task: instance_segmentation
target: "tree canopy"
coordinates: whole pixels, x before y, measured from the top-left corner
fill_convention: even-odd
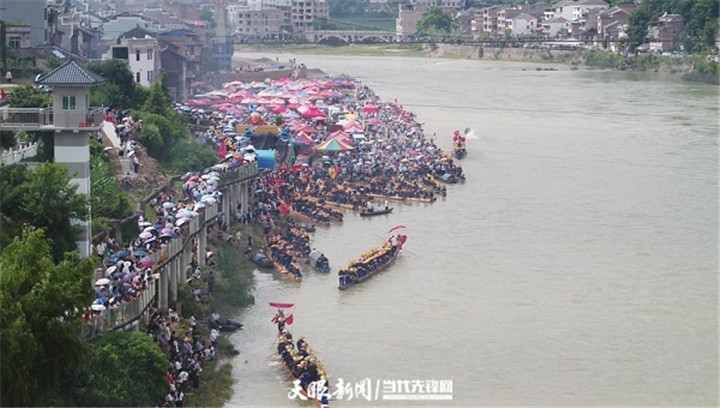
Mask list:
[[[7,99],[11,107],[16,108],[29,108],[50,107],[53,103],[51,96],[43,90],[27,85],[15,89],[12,93],[8,94]]]
[[[165,390],[165,378],[167,359],[157,343],[146,334],[138,331],[112,331],[105,334],[90,346],[86,358],[81,367],[63,380],[66,403],[78,406],[151,406]]]
[[[62,373],[77,366],[83,351],[78,315],[83,308],[91,303],[93,296],[91,282],[94,260],[81,258],[77,252],[68,253],[57,265],[53,262],[50,242],[41,229],[28,227],[0,253],[0,382],[1,386],[0,401],[3,406],[34,405],[41,404],[42,398],[55,392]]]
[[[122,109],[128,109],[141,104],[143,95],[142,91],[135,81],[132,74],[125,63],[121,60],[117,59],[110,59],[106,60],[89,62],[85,67],[106,79],[105,83],[91,89],[91,96],[93,105],[113,106]]]
[[[214,30],[217,26],[217,22],[215,21],[213,13],[211,9],[207,7],[203,7],[200,11],[199,16],[200,20],[205,21],[207,25],[209,28]]]
[[[0,166],[0,245],[5,246],[22,233],[23,229],[28,225],[45,229],[45,233],[52,243],[50,251],[56,261],[62,260],[65,252],[76,250],[76,240],[80,228],[72,224],[73,219],[86,220],[88,215],[88,201],[85,195],[77,193],[77,184],[70,184],[71,177],[64,165],[48,163],[32,169],[22,165]]]
[[[452,33],[457,26],[457,22],[448,14],[443,11],[439,6],[432,6],[426,10],[418,21],[416,34],[422,36],[431,35],[444,35]]]

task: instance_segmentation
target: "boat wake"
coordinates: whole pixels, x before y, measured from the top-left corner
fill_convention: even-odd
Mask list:
[[[466,128],[464,136],[467,138],[465,139],[474,140],[478,140],[479,138],[477,134],[475,133],[473,129],[469,128]]]

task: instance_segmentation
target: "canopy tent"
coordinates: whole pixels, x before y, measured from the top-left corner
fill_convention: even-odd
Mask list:
[[[295,138],[293,142],[296,144],[312,145],[315,143],[314,142],[308,135],[303,132],[299,132],[297,136]]]
[[[354,149],[354,147],[340,140],[336,139],[330,139],[315,147],[315,149],[319,151],[332,152],[346,151]]]
[[[276,152],[273,150],[256,150],[257,157],[258,163],[258,167],[261,169],[265,169],[274,170],[276,163]]]

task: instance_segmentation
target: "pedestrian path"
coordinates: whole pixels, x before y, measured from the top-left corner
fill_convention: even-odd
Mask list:
[[[113,122],[107,121],[103,121],[103,133],[108,139],[111,143],[114,148],[116,153],[120,152],[122,148],[120,139],[117,135],[115,131],[115,126]],[[133,174],[133,165],[131,160],[127,158],[124,155],[119,158],[123,175],[128,173]]]

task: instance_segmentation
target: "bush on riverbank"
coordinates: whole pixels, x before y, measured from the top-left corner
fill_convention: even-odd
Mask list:
[[[708,57],[696,56],[692,71],[684,75],[683,78],[685,80],[708,83],[718,85],[720,84],[720,73],[718,67],[719,63],[715,61],[710,61],[706,58]]]
[[[582,50],[581,55],[585,65],[592,67],[607,69],[618,69],[622,67],[622,57],[620,54],[607,52],[598,50]]]

